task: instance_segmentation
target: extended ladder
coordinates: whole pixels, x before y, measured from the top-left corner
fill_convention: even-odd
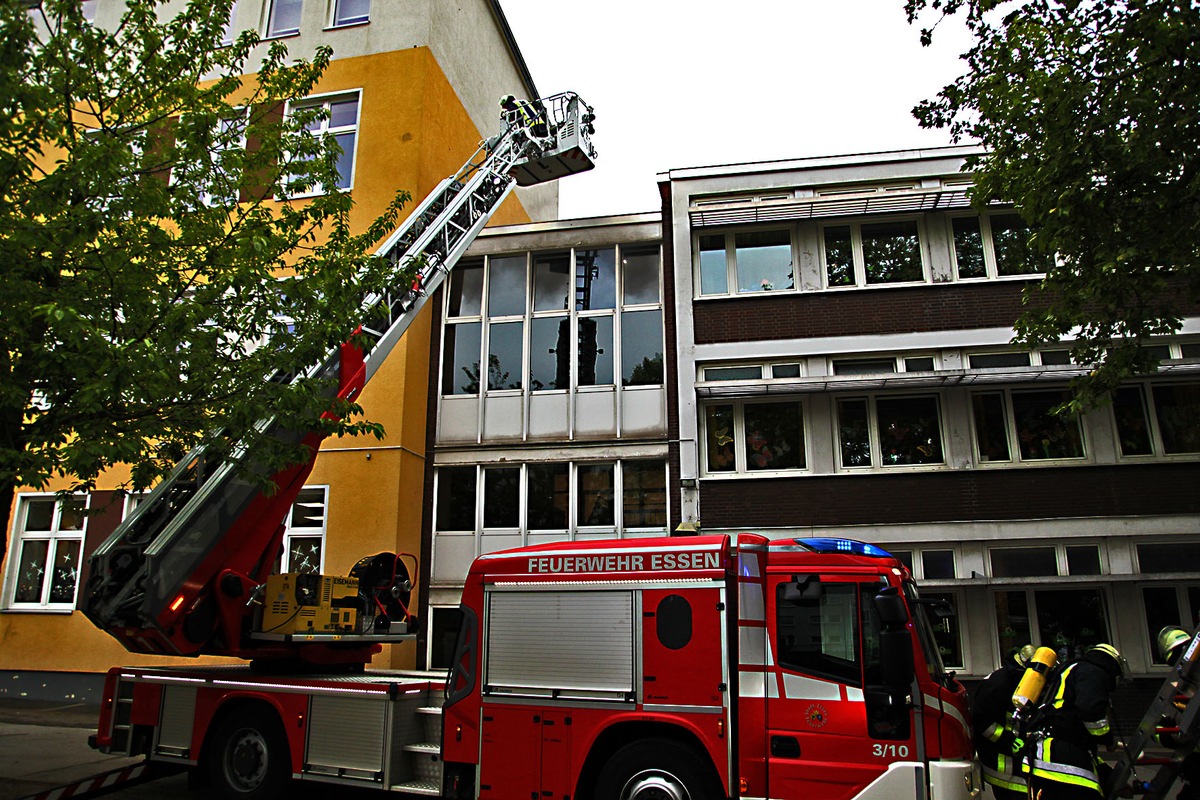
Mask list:
[[[242,625],[249,591],[265,579],[273,564],[281,524],[312,466],[312,460],[274,473],[258,464],[245,444],[237,444],[226,459],[213,447],[203,444],[191,451],[89,558],[91,573],[80,606],[91,621],[135,652],[189,655],[203,653],[248,657],[263,646],[246,642]],[[358,319],[349,321],[347,333],[357,329],[358,335],[306,370],[270,376],[273,381],[329,380],[338,396],[353,400],[378,369],[424,305],[515,185],[535,184],[593,168],[595,152],[590,141],[592,109],[572,92],[538,100],[546,113],[550,136],[535,140],[511,117],[502,133],[484,142],[458,172],[441,182],[376,251],[394,264],[396,280],[416,267],[416,278],[364,298]],[[260,432],[285,442],[308,445],[314,457],[322,436],[312,431],[295,430],[273,417],[258,422]],[[252,475],[269,476],[278,491],[266,496]]]
[[[1184,759],[1193,753],[1200,742],[1200,702],[1197,691],[1200,674],[1200,637],[1194,635],[1185,652],[1171,668],[1170,673],[1147,711],[1134,735],[1127,741],[1125,750],[1119,754],[1106,800],[1114,800],[1133,778],[1133,792],[1151,800],[1160,800],[1166,796],[1180,775]],[[1144,756],[1147,746],[1156,743],[1158,734],[1168,734],[1175,747],[1164,756]],[[1157,767],[1150,780],[1137,780],[1135,771],[1138,766]]]

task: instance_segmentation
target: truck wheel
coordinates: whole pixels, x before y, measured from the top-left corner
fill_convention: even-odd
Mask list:
[[[692,749],[672,740],[662,739],[645,739],[625,745],[612,756],[602,769],[596,784],[595,800],[715,800],[708,766]]]
[[[290,780],[291,770],[287,741],[280,722],[274,713],[262,708],[248,708],[226,716],[216,731],[208,755],[208,768],[212,783],[224,797],[233,800],[268,800],[280,796]]]

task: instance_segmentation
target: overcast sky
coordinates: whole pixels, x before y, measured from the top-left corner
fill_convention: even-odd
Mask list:
[[[499,0],[542,96],[568,90],[578,92],[596,111],[597,168],[591,172],[560,181],[560,216],[571,218],[658,210],[656,175],[671,169],[950,145],[947,132],[922,130],[910,113],[916,102],[934,95],[964,70],[960,57],[969,43],[961,25],[942,24],[931,48],[920,47],[918,29],[906,24],[902,0],[606,0],[595,2],[538,0]]]

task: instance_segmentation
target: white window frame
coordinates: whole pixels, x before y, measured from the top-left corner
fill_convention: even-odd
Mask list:
[[[1017,429],[1012,399],[1012,394],[1059,391],[1066,388],[1059,386],[1033,387],[994,387],[970,392],[968,400],[970,412],[970,427],[973,461],[978,467],[990,468],[996,465],[1005,466],[1021,465],[1026,466],[1076,464],[1089,463],[1092,459],[1086,427],[1077,418],[1074,423],[1078,426],[1082,455],[1074,457],[1038,459],[1022,457],[1019,446],[1020,433]],[[1005,460],[984,460],[981,455],[974,399],[978,394],[1000,394],[1002,398],[1009,458]]]
[[[1010,209],[983,212],[978,214],[953,214],[946,218],[947,232],[950,242],[950,251],[955,281],[973,282],[1002,280],[1026,280],[1035,279],[1046,274],[1042,272],[1010,275],[999,274],[991,223],[992,218],[998,216],[1019,216],[1015,210]],[[962,277],[959,270],[957,242],[955,238],[954,221],[963,219],[979,219],[985,270],[985,275],[974,277]]]
[[[1163,381],[1147,380],[1140,380],[1123,384],[1120,389],[1139,389],[1141,397],[1143,410],[1147,424],[1147,433],[1151,447],[1151,453],[1126,455],[1122,451],[1120,439],[1120,428],[1117,421],[1115,402],[1109,403],[1109,413],[1115,444],[1115,450],[1119,460],[1137,462],[1150,460],[1183,461],[1196,460],[1200,454],[1192,452],[1166,453],[1159,416],[1154,398],[1154,389],[1164,386],[1197,384],[1196,380]]]
[[[74,494],[69,496],[68,501],[82,501],[83,515],[81,528],[77,530],[61,530],[64,499],[53,493],[23,493],[18,495],[8,546],[6,577],[3,596],[5,609],[10,611],[56,613],[71,613],[74,609],[78,594],[88,520],[87,511],[90,507],[91,494]],[[74,591],[70,602],[49,602],[49,594],[52,582],[47,580],[43,570],[39,602],[16,602],[15,597],[19,576],[17,575],[24,543],[29,541],[48,541],[44,570],[54,564],[60,543],[73,543],[78,545],[79,562],[76,566]],[[52,501],[54,505],[50,531],[24,531],[30,503]]]
[[[820,264],[821,286],[827,291],[886,288],[896,286],[912,286],[928,284],[931,279],[930,259],[927,252],[928,238],[924,218],[920,216],[893,216],[869,217],[824,222],[819,226],[818,235],[820,254]],[[880,282],[868,283],[861,230],[862,225],[870,225],[910,222],[916,223],[919,255],[921,260],[922,279],[915,281]],[[850,227],[854,277],[854,284],[840,285],[829,285],[825,230],[835,227]]]
[[[329,18],[328,27],[333,28],[349,27],[366,24],[370,22],[370,1],[367,2],[367,11],[365,15],[344,19],[341,16],[341,7],[343,0],[330,0],[329,5],[329,10],[330,14]]]
[[[229,46],[233,44],[236,39],[239,32],[237,25],[238,8],[240,0],[234,0],[231,6],[230,12],[222,33],[221,44],[224,46]]]
[[[329,485],[305,485],[288,511],[285,521],[285,527],[280,560],[280,573],[288,573],[294,571],[294,566],[290,562],[292,542],[299,539],[318,539],[320,546],[320,562],[316,571],[319,575],[324,573],[327,537],[329,506]],[[322,511],[320,528],[309,526],[296,527],[294,519],[296,508],[301,502],[301,498],[304,492],[322,492],[321,503]]]
[[[298,35],[303,18],[303,0],[294,0],[299,7],[300,21],[295,28],[280,30],[275,30],[275,14],[281,0],[268,0],[264,9],[265,14],[264,39],[272,39]],[[282,0],[282,2],[290,2],[293,0]]]
[[[700,439],[702,476],[711,479],[747,479],[808,474],[812,472],[812,425],[808,402],[802,397],[785,398],[714,398],[700,406]],[[746,450],[746,427],[744,410],[747,405],[799,405],[802,429],[802,446],[804,453],[804,467],[779,470],[752,470],[748,468]],[[733,442],[735,465],[733,470],[711,470],[708,462],[710,449],[707,416],[707,409],[719,406],[733,406]]]
[[[360,139],[360,123],[362,111],[362,89],[353,89],[349,90],[309,96],[301,100],[287,103],[285,118],[291,118],[297,110],[321,107],[326,111],[324,118],[318,122],[319,127],[311,132],[314,137],[331,136],[348,133],[354,133],[353,149],[344,155],[350,156],[350,173],[348,177],[342,176],[348,184],[344,187],[337,186],[331,187],[315,186],[307,191],[286,194],[288,199],[296,199],[319,196],[333,192],[345,192],[352,191],[354,187],[354,178],[358,162],[357,151]],[[331,126],[331,104],[352,98],[356,101],[356,111],[354,123],[350,125]]]
[[[799,260],[797,256],[797,237],[794,227],[789,225],[756,225],[707,229],[699,229],[693,234],[694,274],[694,299],[769,296],[784,294],[795,294],[800,292]],[[737,250],[736,236],[740,233],[767,233],[786,232],[789,239],[793,286],[789,288],[775,288],[738,291]],[[701,237],[718,236],[724,237],[725,248],[726,292],[703,293],[700,243]]]
[[[923,392],[917,391],[900,394],[855,392],[832,397],[831,411],[834,431],[834,446],[833,461],[837,472],[856,472],[890,470],[941,470],[950,468],[947,456],[948,436],[946,403],[942,393],[937,391]],[[884,464],[880,439],[877,400],[897,400],[923,398],[933,397],[937,405],[939,433],[943,461],[926,464]],[[841,422],[839,404],[844,400],[867,400],[868,443],[870,451],[870,465],[856,466],[846,466],[842,464]]]

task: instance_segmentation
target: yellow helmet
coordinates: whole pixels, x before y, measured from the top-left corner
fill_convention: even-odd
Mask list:
[[[1131,678],[1129,666],[1127,661],[1112,644],[1102,643],[1091,646],[1087,652],[1088,655],[1094,654],[1102,654],[1113,661],[1117,669],[1115,676],[1121,683],[1127,683]]]
[[[1169,625],[1161,629],[1157,636],[1157,644],[1161,657],[1168,662],[1174,661],[1178,654],[1178,650],[1187,644],[1192,637],[1183,630],[1176,626]]]
[[[1020,667],[1024,668],[1028,666],[1036,651],[1036,649],[1032,644],[1028,644],[1015,651],[1012,655],[1014,660]]]

